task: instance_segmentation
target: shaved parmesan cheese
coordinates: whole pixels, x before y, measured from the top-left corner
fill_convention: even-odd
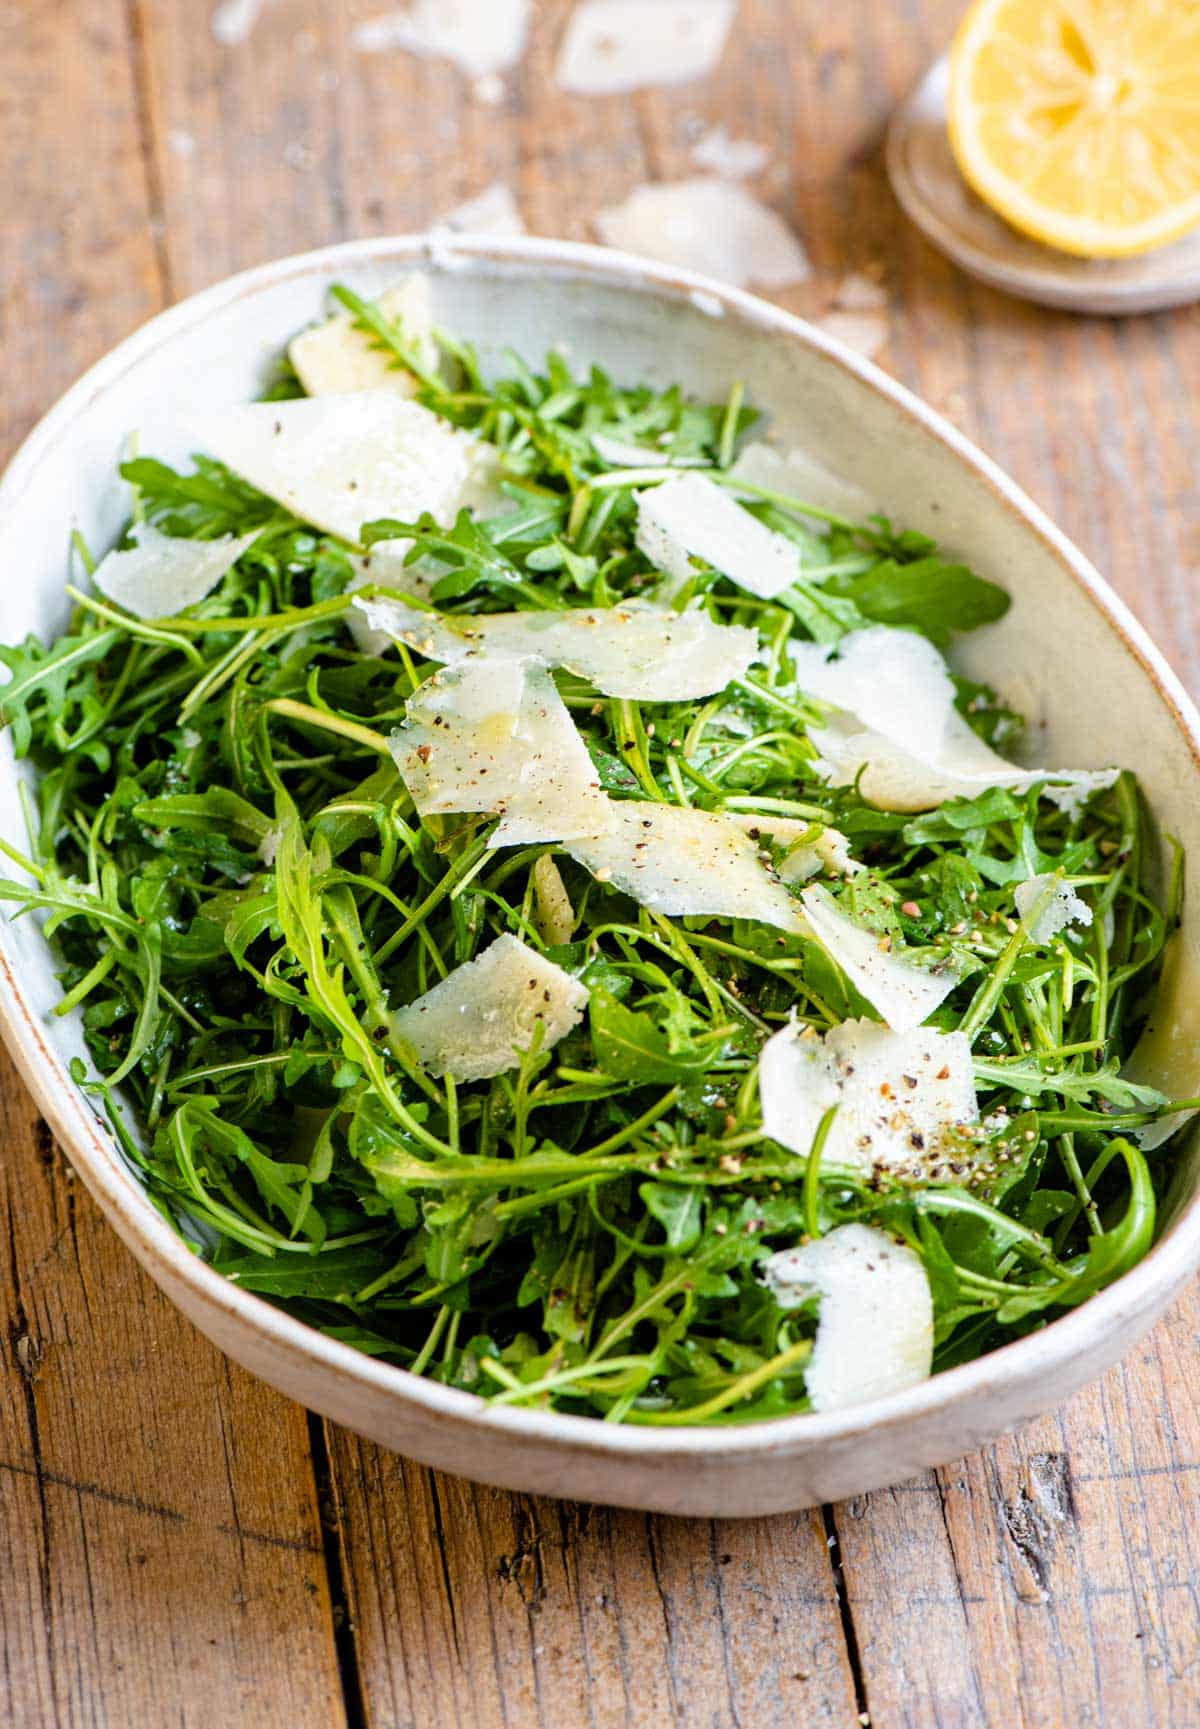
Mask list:
[[[498,181],[478,194],[458,205],[439,219],[437,227],[449,229],[453,233],[471,233],[504,236],[520,236],[527,231],[510,185]]]
[[[868,494],[856,485],[839,477],[808,453],[797,448],[780,451],[765,443],[753,442],[744,448],[730,470],[731,476],[759,488],[856,522],[864,520],[875,507]]]
[[[853,272],[844,277],[835,291],[834,299],[836,307],[849,311],[878,311],[888,305],[888,292],[879,279],[862,272]]]
[[[738,0],[656,0],[649,6],[642,0],[582,0],[572,11],[556,69],[556,81],[563,90],[589,95],[625,92],[642,87],[683,83],[708,75],[720,60]]]
[[[1198,1114],[1195,1110],[1181,1110],[1169,1113],[1151,1124],[1128,1131],[1129,1137],[1144,1151],[1153,1151],[1161,1147]]]
[[[352,605],[350,616],[358,618],[372,641],[381,644],[379,652],[389,644],[401,642],[426,658],[455,665],[469,657],[470,649],[458,627],[439,612],[409,605],[403,599],[380,598],[357,598]],[[405,590],[399,581],[387,585],[418,598],[421,591]]]
[[[438,576],[446,567],[429,559],[413,565],[406,564],[405,555],[412,542],[395,540],[375,544],[368,553],[349,557],[354,573],[345,591],[349,594],[368,586],[384,587],[410,597],[428,600]],[[383,655],[396,638],[392,632],[372,624],[366,603],[354,603],[342,617],[361,653],[375,657]]]
[[[691,474],[674,478],[636,495],[638,514],[636,544],[654,566],[679,583],[693,574],[692,559],[701,559],[738,586],[762,598],[772,598],[794,583],[800,573],[800,557],[795,545],[751,516],[727,491],[703,476]]]
[[[211,25],[212,34],[217,41],[226,46],[237,46],[248,39],[254,28],[267,0],[223,0],[213,13]]]
[[[1084,902],[1070,885],[1059,880],[1052,874],[1042,874],[1029,879],[1016,887],[1014,897],[1018,913],[1027,924],[1030,940],[1039,945],[1045,945],[1072,923],[1090,927],[1093,921],[1092,909]],[[1040,913],[1033,918],[1038,903],[1048,896]]]
[[[425,511],[443,523],[484,494],[495,477],[496,451],[426,409],[387,390],[368,390],[313,398],[248,404],[200,418],[192,424],[204,448],[303,520],[354,543],[364,523],[386,516],[413,522]]]
[[[709,466],[703,457],[675,457],[669,451],[657,446],[647,446],[618,439],[602,433],[591,434],[591,442],[596,452],[610,467],[619,468],[668,467],[687,468]]]
[[[815,1345],[806,1370],[806,1389],[814,1411],[835,1410],[898,1392],[928,1378],[932,1368],[933,1336],[933,1300],[925,1267],[916,1252],[872,1227],[850,1223],[800,1247],[774,1254],[760,1268],[775,1300],[783,1308],[798,1307],[815,1293],[821,1300]]]
[[[226,536],[208,541],[169,537],[147,523],[139,523],[131,530],[135,545],[125,550],[108,552],[93,573],[93,584],[110,600],[141,619],[171,617],[204,599],[257,537],[257,531],[241,537]]]
[[[763,816],[753,813],[729,814],[755,841],[763,837],[778,845],[789,849],[777,868],[781,880],[789,884],[805,880],[822,872],[837,876],[854,876],[866,868],[850,855],[848,839],[834,827],[820,828],[814,823],[797,819]]]
[[[389,600],[356,601],[372,630],[386,633],[434,659],[453,664],[469,656],[501,656],[533,659],[546,666],[562,666],[588,680],[606,695],[633,700],[674,701],[710,696],[743,675],[760,653],[758,634],[750,628],[720,625],[701,609],[681,613],[631,603],[610,608],[501,613],[451,620]]]
[[[394,1030],[412,1047],[422,1065],[433,1073],[464,1081],[483,1080],[517,1066],[536,1038],[542,1051],[554,1046],[579,1023],[590,992],[581,983],[515,937],[505,934],[496,939],[474,960],[454,969],[442,982],[393,1016]]]
[[[698,165],[726,178],[752,177],[760,173],[766,166],[770,158],[770,151],[763,145],[750,140],[732,138],[724,127],[717,126],[708,130],[692,148],[692,158]]]
[[[566,851],[599,879],[628,894],[652,911],[669,916],[701,915],[752,919],[787,931],[803,928],[798,905],[781,883],[764,867],[755,844],[739,825],[722,814],[649,802],[608,802],[606,826],[586,838],[566,841]]]
[[[879,625],[847,634],[833,650],[814,643],[795,643],[792,649],[793,665],[798,683],[808,693],[849,712],[865,726],[894,739],[918,757],[933,758],[943,748],[947,726],[947,708],[953,709],[953,685],[943,659],[931,642],[913,632]],[[978,740],[981,752],[988,748]]]
[[[532,662],[498,658],[443,670],[424,683],[407,703],[407,722],[392,735],[391,751],[420,815],[483,812],[505,816],[490,840],[492,847],[588,835],[604,820],[605,804],[590,756],[547,671]]]
[[[363,21],[352,29],[351,42],[360,52],[377,53],[398,49],[426,58],[447,58],[472,78],[486,78],[516,64],[522,56],[530,11],[530,0],[413,0],[405,8]]]
[[[846,977],[888,1025],[897,1032],[908,1032],[920,1026],[958,983],[956,971],[945,961],[935,968],[925,969],[890,948],[888,940],[861,926],[845,915],[825,889],[815,884],[803,891],[800,897],[812,932]]]
[[[417,381],[369,333],[358,328],[349,312],[343,310],[293,339],[287,353],[308,396],[387,388],[409,397],[418,389]],[[438,364],[438,348],[433,338],[429,280],[417,273],[381,294],[375,304],[382,316],[397,323],[423,366],[431,370]]]
[[[738,287],[753,283],[766,287],[780,287],[807,279],[811,270],[800,242],[776,212],[756,201],[739,184],[713,179],[697,178],[671,184],[638,185],[623,204],[599,211],[594,223],[604,243],[658,260],[673,267],[701,272]]]
[[[1046,781],[1044,797],[1066,808],[1115,782],[1118,770],[1082,771],[1019,768],[997,755],[970,727],[954,706],[954,685],[942,657],[927,639],[909,631],[878,625],[848,634],[832,649],[812,643],[796,644],[791,651],[796,680],[804,691],[833,706],[836,711],[825,725],[808,729],[835,786],[858,781],[866,798],[886,810],[915,811],[933,808],[953,797],[974,797],[992,785],[1022,790]]]
[[[970,1043],[964,1035],[919,1027],[902,1034],[867,1020],[849,1020],[820,1037],[792,1022],[768,1039],[759,1057],[759,1081],[764,1130],[777,1142],[807,1157],[825,1111],[838,1107],[821,1155],[823,1164],[869,1171],[879,1167],[918,1174],[928,1170],[948,1132],[975,1122],[978,1117]]]

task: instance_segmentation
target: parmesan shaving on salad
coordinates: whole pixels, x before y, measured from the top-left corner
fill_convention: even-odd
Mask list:
[[[919,1027],[904,1034],[862,1019],[843,1022],[821,1036],[793,1021],[769,1038],[759,1056],[759,1083],[764,1129],[775,1141],[807,1157],[825,1112],[838,1107],[822,1150],[822,1164],[865,1171],[928,1172],[943,1150],[948,1132],[977,1122],[978,1114],[970,1043],[963,1034]]]
[[[864,797],[882,808],[903,812],[930,809],[954,797],[974,797],[990,786],[1022,790],[1045,782],[1044,797],[1066,809],[1114,783],[1118,770],[1023,769],[1003,759],[978,736],[956,709],[954,685],[944,661],[933,643],[911,631],[876,625],[845,635],[833,650],[813,643],[795,643],[790,651],[797,683],[803,691],[831,705],[835,712],[825,724],[808,729],[834,785],[859,784]]]
[[[210,541],[169,537],[144,521],[131,527],[132,547],[108,552],[93,572],[93,583],[108,599],[141,619],[170,617],[194,605],[207,596],[257,537],[257,531],[238,537],[226,535]]]
[[[860,873],[866,868],[850,854],[848,838],[834,827],[792,818],[764,816],[753,813],[728,813],[756,842],[760,837],[788,849],[776,868],[781,881],[790,884],[806,880],[821,873],[849,878]]]
[[[191,428],[205,448],[240,475],[305,521],[355,544],[365,523],[388,516],[411,522],[427,511],[442,523],[451,522],[460,508],[470,508],[489,495],[499,462],[495,450],[416,403],[387,390],[371,389],[341,394],[243,405],[197,418]]]
[[[753,919],[780,929],[798,931],[803,925],[798,904],[785,887],[765,869],[755,844],[739,825],[722,814],[652,802],[608,802],[604,826],[585,838],[568,840],[564,849],[600,880],[630,895],[653,912],[673,916],[701,915]]]
[[[1037,945],[1045,945],[1072,924],[1090,926],[1093,921],[1092,909],[1084,902],[1071,885],[1060,880],[1054,874],[1041,874],[1033,877],[1018,885],[1013,893],[1018,914],[1026,923],[1030,940]]]
[[[923,1262],[913,1250],[873,1227],[851,1222],[799,1247],[779,1252],[763,1263],[759,1271],[780,1308],[797,1308],[815,1294],[820,1300],[818,1326],[805,1377],[807,1394],[815,1412],[834,1410],[876,1399],[920,1383],[931,1374],[934,1336],[932,1294]]]
[[[656,446],[647,446],[617,438],[604,433],[592,433],[590,438],[593,448],[605,463],[614,468],[673,467],[701,467],[705,465],[702,457],[673,457],[669,450]]]
[[[358,327],[350,311],[340,311],[294,338],[287,351],[292,365],[309,397],[333,393],[341,394],[384,387],[409,397],[418,389],[417,380],[368,332]],[[416,273],[382,293],[373,304],[384,317],[398,324],[407,343],[414,349],[421,364],[432,371],[438,364],[438,349],[434,340],[429,279]]]
[[[455,968],[440,983],[392,1016],[394,1030],[414,1051],[422,1065],[432,1073],[464,1081],[484,1080],[516,1066],[537,1040],[539,1049],[548,1050],[568,1034],[580,1021],[589,996],[587,988],[548,959],[508,933],[497,938],[473,960]]]
[[[891,949],[890,939],[881,937],[850,919],[823,887],[815,884],[803,890],[800,897],[811,931],[856,990],[874,1007],[888,1026],[898,1032],[909,1032],[921,1025],[959,982],[956,969],[946,961],[927,969]]]
[[[345,591],[348,595],[367,587],[382,587],[412,598],[428,601],[435,583],[446,567],[429,558],[413,564],[406,563],[406,555],[412,542],[400,539],[375,544],[365,554],[351,554],[349,560],[354,573]],[[361,653],[376,657],[383,655],[395,640],[393,633],[372,624],[366,602],[354,602],[343,615],[347,627]]]
[[[853,522],[863,521],[875,507],[868,493],[852,482],[845,480],[807,452],[797,447],[781,450],[762,442],[751,442],[744,447],[729,471],[731,478]]]
[[[637,494],[638,523],[635,542],[651,563],[678,584],[694,574],[693,559],[700,559],[741,588],[761,598],[770,599],[792,585],[800,574],[800,554],[791,542],[750,515],[729,492],[704,476],[690,474],[673,478]]]
[[[499,613],[452,619],[389,599],[355,601],[373,631],[404,642],[426,656],[449,664],[480,656],[522,657],[569,669],[607,695],[630,700],[679,701],[712,695],[743,676],[760,654],[758,632],[745,627],[720,625],[701,609],[680,612],[629,602],[615,607]]]
[[[549,853],[543,853],[534,863],[531,874],[535,900],[535,923],[542,940],[551,946],[569,943],[575,927],[575,913],[555,860]]]
[[[419,687],[406,706],[407,719],[390,740],[393,758],[421,816],[479,811],[504,817],[490,839],[492,847],[586,835],[603,819],[605,807],[591,758],[546,669],[528,661],[497,658],[441,670]]]

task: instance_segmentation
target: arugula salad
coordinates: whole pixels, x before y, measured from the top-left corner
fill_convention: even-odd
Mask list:
[[[1181,861],[1155,839],[1130,773],[1014,765],[1022,722],[996,692],[953,675],[942,651],[1007,610],[1005,592],[882,515],[806,455],[773,445],[739,386],[713,405],[547,357],[540,372],[513,354],[486,373],[472,347],[437,328],[419,275],[370,304],[341,287],[329,318],[294,339],[264,399],[199,418],[186,472],[139,453],[120,464],[129,523],[105,557],[76,536],[68,633],[3,649],[2,719],[36,770],[27,856],[9,846],[0,896],[41,918],[61,960],[61,1014],[79,1011],[91,1063],[74,1065],[160,1210],[217,1270],[338,1340],[490,1401],[640,1424],[726,1423],[837,1409],[910,1385],[1043,1326],[1129,1269],[1150,1247],[1180,1114],[1192,1108],[1126,1076],[1183,893]]]

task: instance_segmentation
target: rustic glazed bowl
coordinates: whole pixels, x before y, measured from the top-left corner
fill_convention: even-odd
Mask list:
[[[55,634],[66,620],[67,535],[77,525],[95,550],[113,542],[126,507],[113,473],[131,431],[147,453],[185,456],[184,416],[255,396],[284,338],[322,311],[328,284],[343,279],[370,296],[410,269],[432,273],[438,321],[477,343],[486,360],[507,345],[534,359],[559,342],[577,364],[597,362],[623,381],[676,382],[714,399],[740,378],[778,436],[813,450],[905,524],[927,531],[1009,590],[1015,603],[1004,621],[971,639],[957,657],[963,671],[995,681],[1032,716],[1035,760],[1090,767],[1118,760],[1137,770],[1160,823],[1200,858],[1200,717],[1147,635],[1084,559],[1010,481],[951,427],[878,370],[790,315],[745,295],[611,252],[556,242],[434,238],[367,241],[287,259],[222,283],[153,320],[92,369],[35,428],[0,484],[0,527],[9,570],[0,592],[0,641]],[[209,1270],[163,1222],[67,1070],[84,1048],[78,1026],[47,1019],[58,996],[54,960],[33,920],[0,924],[0,1028],[39,1104],[100,1207],[148,1273],[213,1342],[288,1395],[385,1445],[440,1468],[513,1489],[686,1514],[740,1516],[801,1507],[890,1483],[973,1449],[1049,1408],[1118,1359],[1159,1316],[1200,1260],[1200,1171],[1195,1153],[1182,1160],[1157,1247],[1115,1286],[1040,1332],[905,1392],[846,1411],[715,1429],[654,1430],[484,1404],[333,1342]],[[1175,947],[1157,1018],[1140,1057],[1141,1074],[1177,1097],[1195,1095],[1200,1081],[1200,909],[1193,907]],[[0,758],[0,833],[22,845],[19,770],[6,735]]]

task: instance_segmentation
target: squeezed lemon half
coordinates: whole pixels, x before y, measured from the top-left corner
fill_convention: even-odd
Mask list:
[[[951,57],[950,138],[960,169],[973,189],[1014,227],[1059,250],[1089,258],[1138,254],[1174,240],[1200,223],[1200,0],[975,0],[956,36]]]

